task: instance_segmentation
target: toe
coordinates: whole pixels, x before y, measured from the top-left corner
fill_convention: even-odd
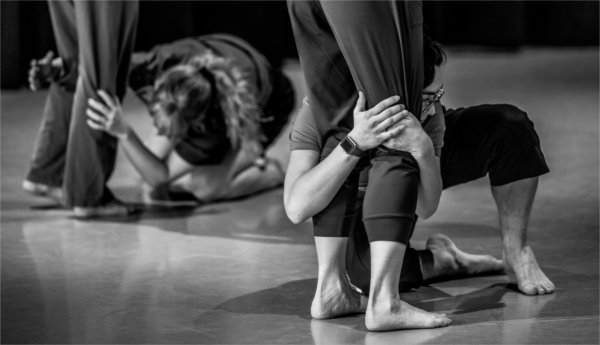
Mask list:
[[[527,284],[523,284],[520,289],[524,294],[529,295],[536,295],[538,292],[537,288],[532,284],[530,283],[525,283]]]

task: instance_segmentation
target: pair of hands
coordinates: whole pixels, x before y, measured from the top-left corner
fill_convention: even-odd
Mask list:
[[[363,93],[359,91],[359,97],[354,110],[354,127],[348,135],[356,142],[359,149],[364,150],[368,150],[376,147],[380,145],[391,149],[409,152],[416,158],[420,157],[433,153],[433,145],[431,140],[423,129],[419,120],[402,105],[396,103],[400,100],[400,96],[392,96],[382,101],[370,109],[365,110],[366,103],[366,99]]]
[[[110,96],[106,91],[98,90],[99,101],[92,98],[88,99],[88,108],[86,111],[88,126],[96,130],[104,131],[111,135],[119,138],[123,138],[128,134],[129,127],[122,117],[122,109],[119,101],[116,97]],[[55,78],[63,72],[63,63],[61,57],[54,57],[54,52],[50,51],[40,60],[30,60],[30,67],[28,73],[28,86],[32,91],[36,91],[45,87]]]

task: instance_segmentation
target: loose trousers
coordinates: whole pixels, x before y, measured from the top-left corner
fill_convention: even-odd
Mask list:
[[[117,145],[116,139],[105,133],[90,129],[86,123],[87,98],[97,98],[96,91],[101,89],[122,99],[125,93],[129,65],[135,37],[138,13],[138,1],[74,1],[55,0],[48,1],[58,53],[64,63],[64,73],[51,85],[44,109],[43,119],[27,178],[31,181],[63,188],[67,207],[79,206],[88,207],[99,206],[110,201],[113,197],[106,184],[114,168]]]

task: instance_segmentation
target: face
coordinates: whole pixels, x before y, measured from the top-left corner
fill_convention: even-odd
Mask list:
[[[155,103],[150,107],[150,111],[153,121],[154,126],[157,130],[157,134],[161,136],[167,136],[169,132],[171,126],[171,122],[172,118],[165,111],[160,105],[159,103]]]
[[[440,66],[435,66],[435,76],[433,82],[425,87],[423,90],[423,96],[422,111],[421,120],[424,121],[428,116],[432,116],[441,111],[440,99],[443,94],[443,68]]]

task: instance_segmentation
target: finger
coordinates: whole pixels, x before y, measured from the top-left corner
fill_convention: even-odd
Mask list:
[[[48,63],[53,59],[54,55],[53,51],[48,51],[45,55],[42,60],[46,63]]]
[[[375,106],[368,111],[370,115],[376,115],[398,102],[401,98],[398,96],[392,96],[380,102]]]
[[[404,118],[398,113],[391,116],[389,117],[378,124],[375,129],[377,132],[381,132],[385,131],[390,127],[402,120]]]
[[[406,126],[404,125],[398,125],[391,128],[391,129],[385,132],[384,132],[388,140],[389,139],[396,137],[402,133],[405,130]]]
[[[88,119],[86,122],[88,126],[92,128],[93,129],[103,131],[104,129],[105,128],[91,120]]]
[[[116,108],[117,107],[112,97],[106,92],[102,90],[98,90],[98,95],[102,98],[106,105],[107,105],[112,108]]]
[[[88,101],[88,106],[101,113],[104,115],[108,115],[110,112],[110,110],[103,104],[99,102],[92,98],[89,98]]]
[[[92,109],[88,108],[86,111],[86,115],[91,119],[100,124],[102,124],[106,122],[106,118],[101,114],[99,114],[93,111]]]
[[[377,123],[379,123],[393,115],[398,113],[402,111],[402,109],[400,105],[397,104],[393,106],[376,115],[374,115],[371,119]]]
[[[30,60],[30,66],[33,67],[37,66],[37,61],[35,59],[31,59],[33,60]]]
[[[364,111],[366,103],[365,97],[363,93],[359,91],[359,97],[355,106],[354,111],[355,114],[360,112]]]

